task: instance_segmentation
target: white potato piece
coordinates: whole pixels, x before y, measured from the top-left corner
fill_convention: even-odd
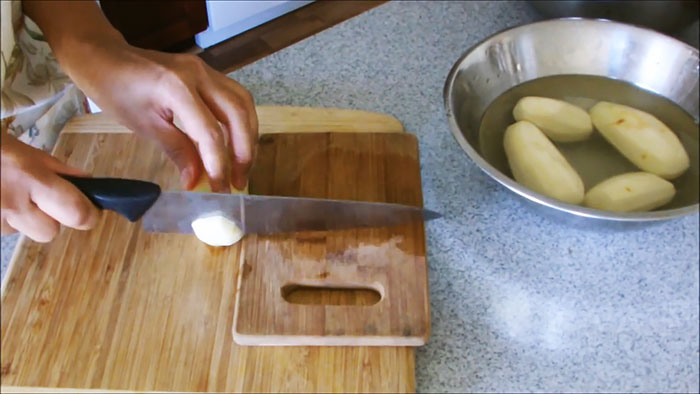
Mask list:
[[[632,172],[615,176],[603,181],[592,188],[585,195],[584,204],[589,207],[602,210],[618,212],[639,212],[648,211],[662,206],[670,202],[676,192],[674,185],[670,182],[656,175],[645,172]]]
[[[516,121],[526,120],[534,124],[551,139],[558,142],[569,142],[582,141],[590,137],[593,131],[593,125],[589,114],[583,109],[577,106],[564,101],[543,97],[528,96],[519,100],[513,110],[513,115]]]
[[[244,234],[240,228],[231,220],[227,218],[221,213],[214,213],[194,220],[191,224],[196,237],[201,241],[211,246],[229,246],[235,244],[243,238]],[[211,188],[207,177],[204,174],[200,179],[199,183],[194,187],[192,191],[201,192],[211,192]],[[232,193],[237,193],[248,194],[248,185],[243,191],[232,188]]]
[[[673,179],[681,175],[689,166],[689,157],[675,133],[653,115],[631,107],[608,102],[599,102],[589,110],[593,123],[603,136],[609,142],[630,161],[642,170],[667,179]]]
[[[215,215],[199,218],[193,221],[191,225],[197,238],[201,241],[211,246],[229,246],[234,244],[240,240],[244,234],[234,221],[227,218],[221,214],[213,214]]]
[[[541,130],[531,123],[526,121],[520,121],[513,124],[506,129],[504,140],[504,146],[506,155],[515,180],[521,184],[537,192],[561,201],[573,204],[580,204],[584,197],[584,185],[580,176],[556,147]]]

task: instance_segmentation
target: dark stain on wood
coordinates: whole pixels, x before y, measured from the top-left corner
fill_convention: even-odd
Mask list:
[[[246,261],[245,261],[242,266],[242,278],[246,278],[249,276],[253,269],[251,265]]]

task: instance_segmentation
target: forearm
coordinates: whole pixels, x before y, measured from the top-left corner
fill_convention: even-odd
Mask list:
[[[62,67],[70,76],[73,67],[80,67],[82,62],[89,60],[84,58],[94,47],[107,47],[127,44],[120,32],[115,29],[105,17],[96,1],[61,1],[57,0],[39,1],[34,1],[22,1],[23,12],[39,26]]]

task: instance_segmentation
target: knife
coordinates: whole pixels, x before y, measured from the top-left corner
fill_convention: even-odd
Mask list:
[[[195,192],[162,192],[158,184],[145,181],[120,178],[86,178],[61,175],[73,184],[99,208],[114,211],[134,223],[143,217],[142,226],[148,232],[193,233],[191,224],[195,219],[215,215],[222,215],[235,222],[244,233],[263,234],[273,234],[300,231],[315,231],[370,227],[381,227],[397,225],[412,221],[437,219],[441,216],[436,212],[418,207],[398,204],[310,198]]]

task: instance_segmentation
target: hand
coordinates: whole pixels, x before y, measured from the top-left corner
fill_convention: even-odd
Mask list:
[[[72,55],[65,67],[76,84],[106,112],[110,113],[132,130],[156,140],[180,169],[182,183],[188,190],[195,186],[200,176],[202,162],[214,192],[228,192],[232,183],[238,190],[245,187],[249,170],[254,158],[258,135],[258,122],[252,96],[244,87],[211,68],[196,56],[185,54],[170,54],[136,48],[118,40],[86,44],[88,56],[82,57],[77,65]],[[175,126],[175,118],[180,121],[182,128]]]
[[[61,67],[76,84],[106,112],[110,113],[126,126],[157,141],[180,169],[182,182],[190,190],[199,180],[202,163],[207,173],[213,191],[228,191],[231,183],[240,190],[245,187],[250,166],[254,159],[258,133],[258,122],[252,96],[241,85],[210,68],[197,57],[183,54],[169,54],[136,48],[128,45],[121,34],[111,26],[95,1],[52,1],[23,2],[23,11],[40,26]],[[181,120],[182,130],[175,126],[175,118]]]
[[[0,150],[1,165],[0,170],[1,192],[0,205],[0,219],[3,235],[18,231],[38,242],[48,242],[56,236],[60,228],[59,223],[72,228],[83,230],[92,229],[100,217],[100,212],[78,189],[57,174],[64,174],[78,176],[87,176],[84,172],[66,165],[44,152],[29,146],[4,133],[3,132]]]

